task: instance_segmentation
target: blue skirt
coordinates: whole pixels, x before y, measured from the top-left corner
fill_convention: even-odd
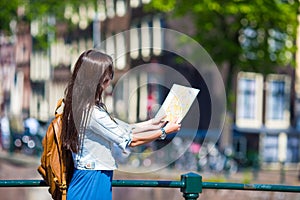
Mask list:
[[[70,200],[111,200],[112,198],[112,184],[113,171],[109,170],[81,170],[75,169],[71,182],[68,189],[67,195],[67,199]]]

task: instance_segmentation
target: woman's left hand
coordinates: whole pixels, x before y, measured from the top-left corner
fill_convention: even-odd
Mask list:
[[[154,118],[153,118],[149,120],[149,123],[153,125],[156,125],[161,124],[163,125],[167,122],[162,119],[166,118],[166,115],[163,116]]]

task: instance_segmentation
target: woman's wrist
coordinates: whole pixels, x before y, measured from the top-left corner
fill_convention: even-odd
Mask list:
[[[167,134],[164,128],[162,126],[160,129],[162,133],[160,136],[160,139],[164,140],[165,139]]]

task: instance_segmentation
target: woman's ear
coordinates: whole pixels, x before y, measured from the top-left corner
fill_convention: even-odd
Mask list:
[[[102,82],[101,87],[102,89],[106,87],[105,86],[108,82],[108,80],[106,79]]]
[[[104,87],[108,85],[106,84],[109,84],[111,80],[110,78],[106,78],[106,80],[105,78],[102,85],[104,86]]]

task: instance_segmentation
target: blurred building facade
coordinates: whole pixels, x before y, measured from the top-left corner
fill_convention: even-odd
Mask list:
[[[30,60],[31,46],[32,44],[30,32],[30,27],[28,23],[12,23],[11,26],[13,32],[13,36],[7,36],[3,34],[0,37],[0,75],[1,79],[0,90],[0,103],[1,107],[0,112],[0,117],[7,116],[14,120],[12,121],[14,131],[22,131],[22,122],[23,118],[29,117],[29,109],[31,91],[30,74]]]
[[[296,116],[294,112],[295,98],[295,94],[294,85],[295,77],[292,69],[288,69],[277,74],[269,74],[265,76],[259,73],[239,72],[237,79],[237,96],[235,122],[233,129],[234,134],[233,144],[237,151],[237,155],[241,158],[248,158],[253,165],[256,162],[260,162],[267,167],[278,167],[280,163],[285,163],[291,167],[297,167],[299,160],[299,131],[295,122]]]

